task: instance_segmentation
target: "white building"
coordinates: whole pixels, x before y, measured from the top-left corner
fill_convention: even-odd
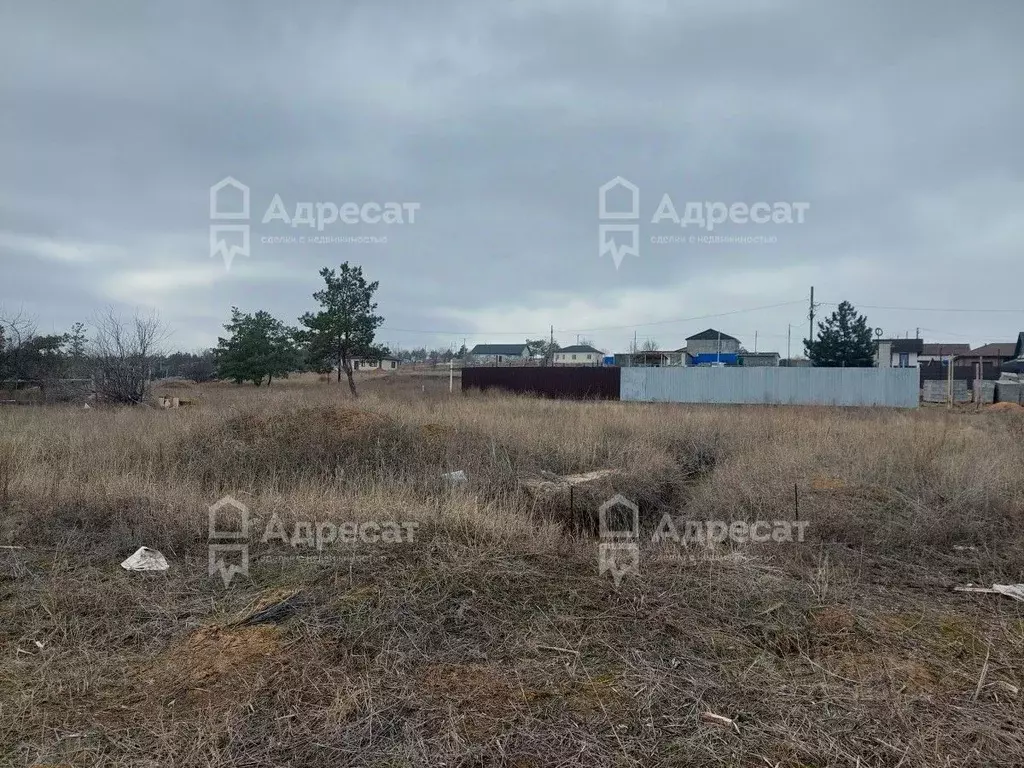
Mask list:
[[[353,370],[396,370],[399,365],[399,359],[392,357],[384,357],[379,360],[360,358],[356,358],[351,361]]]
[[[556,365],[601,365],[603,358],[603,352],[589,345],[574,345],[562,349],[554,353],[552,362]]]
[[[923,351],[924,345],[922,339],[878,339],[876,347],[875,366],[884,368],[893,367],[903,368],[910,367],[919,367],[919,358]]]

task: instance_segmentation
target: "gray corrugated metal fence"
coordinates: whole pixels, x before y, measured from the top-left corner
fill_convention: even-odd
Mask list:
[[[793,404],[849,406],[876,406],[914,408],[919,404],[919,371],[915,368],[859,368],[692,367],[688,368],[623,368],[621,376],[621,399],[635,401],[736,404]]]

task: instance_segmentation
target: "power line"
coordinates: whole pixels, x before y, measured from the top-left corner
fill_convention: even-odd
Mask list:
[[[676,318],[646,322],[637,322],[612,326],[581,328],[555,328],[554,332],[571,334],[613,330],[634,329],[642,327],[673,324],[722,317],[798,304],[802,304],[804,299],[798,300],[696,316]],[[499,335],[526,336],[539,333],[537,329],[527,331],[443,330],[409,329],[386,327],[382,327],[381,330],[398,333],[411,333],[458,336],[462,335],[493,336]]]
[[[582,328],[556,328],[553,332],[564,334],[579,334],[603,331],[624,330],[658,326],[724,317],[805,303],[805,299],[693,316],[607,326]],[[447,336],[512,336],[519,337],[544,336],[542,329],[520,330],[513,331],[503,330],[445,330],[396,328],[387,326],[380,329],[387,332]],[[860,309],[917,312],[999,313],[1009,314],[1024,313],[1024,309],[913,307],[854,304]],[[813,307],[826,306],[838,307],[839,302],[814,302]],[[781,334],[762,333],[767,336],[774,335],[781,338]],[[932,332],[936,330],[921,328]],[[950,333],[949,335],[967,335]]]
[[[791,301],[768,305],[697,316],[655,321],[643,323],[634,323],[622,325],[576,329],[555,329],[564,332],[577,333],[606,330],[617,330],[685,322],[721,317],[797,304],[803,304],[803,299],[795,301]]]
[[[913,307],[883,306],[855,304],[858,309],[890,310],[897,311],[936,312],[995,313],[1024,313],[1024,309],[1019,308],[1015,309],[968,308]],[[818,302],[821,304],[832,306],[840,306],[835,302]]]

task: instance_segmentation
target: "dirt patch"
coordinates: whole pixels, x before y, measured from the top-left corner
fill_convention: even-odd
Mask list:
[[[263,625],[227,628],[210,624],[197,630],[173,647],[151,668],[149,676],[158,690],[164,692],[167,701],[184,699],[193,703],[209,702],[228,698],[237,701],[237,690],[259,687],[259,671],[278,658],[282,650],[281,631],[275,626]]]
[[[986,411],[1002,411],[1019,412],[1024,411],[1024,406],[1011,402],[1001,402],[986,406]]]
[[[419,687],[437,716],[449,719],[460,733],[469,740],[479,742],[501,734],[514,724],[516,710],[523,698],[519,689],[509,682],[495,666],[479,664],[439,664],[426,667],[419,678]]]
[[[829,656],[839,652],[853,651],[857,645],[856,618],[848,609],[838,606],[828,606],[811,611],[808,617],[807,629],[812,648],[817,656]]]
[[[433,423],[427,423],[420,428],[426,437],[443,438],[453,437],[456,432],[455,428],[448,425]]]
[[[830,660],[829,667],[832,672],[853,682],[880,689],[887,687],[899,693],[932,694],[942,692],[944,687],[940,678],[930,666],[920,660],[895,657],[884,653],[873,652],[869,653],[849,653],[838,656]]]
[[[835,606],[828,606],[812,612],[810,618],[810,626],[816,632],[823,635],[839,635],[849,633],[854,629],[856,622],[854,615],[847,609]]]

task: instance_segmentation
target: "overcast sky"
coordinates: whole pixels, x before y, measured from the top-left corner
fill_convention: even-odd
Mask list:
[[[0,1],[0,306],[34,313],[42,330],[61,331],[104,306],[156,308],[174,331],[170,345],[187,350],[213,344],[232,306],[269,311],[290,324],[311,305],[320,267],[353,261],[380,284],[381,340],[397,347],[506,342],[548,335],[550,325],[563,345],[582,335],[606,350],[623,351],[635,335],[672,349],[709,325],[736,336],[750,349],[785,351],[791,322],[795,355],[806,332],[809,286],[819,302],[853,301],[887,336],[920,333],[929,342],[1013,341],[1024,325],[1024,4],[1020,0],[831,2],[812,0],[607,0],[260,2]],[[712,231],[650,220],[667,192],[682,219],[687,202],[809,202],[803,224],[722,223]],[[323,231],[261,220],[276,193],[292,215],[297,203],[419,203],[413,223],[328,223]],[[250,186],[250,256],[235,256],[230,269],[210,249],[210,186],[229,175]],[[598,255],[598,187],[618,175],[639,187],[639,256]],[[379,242],[269,243],[267,237],[375,237]],[[688,242],[710,234],[769,242]]]

